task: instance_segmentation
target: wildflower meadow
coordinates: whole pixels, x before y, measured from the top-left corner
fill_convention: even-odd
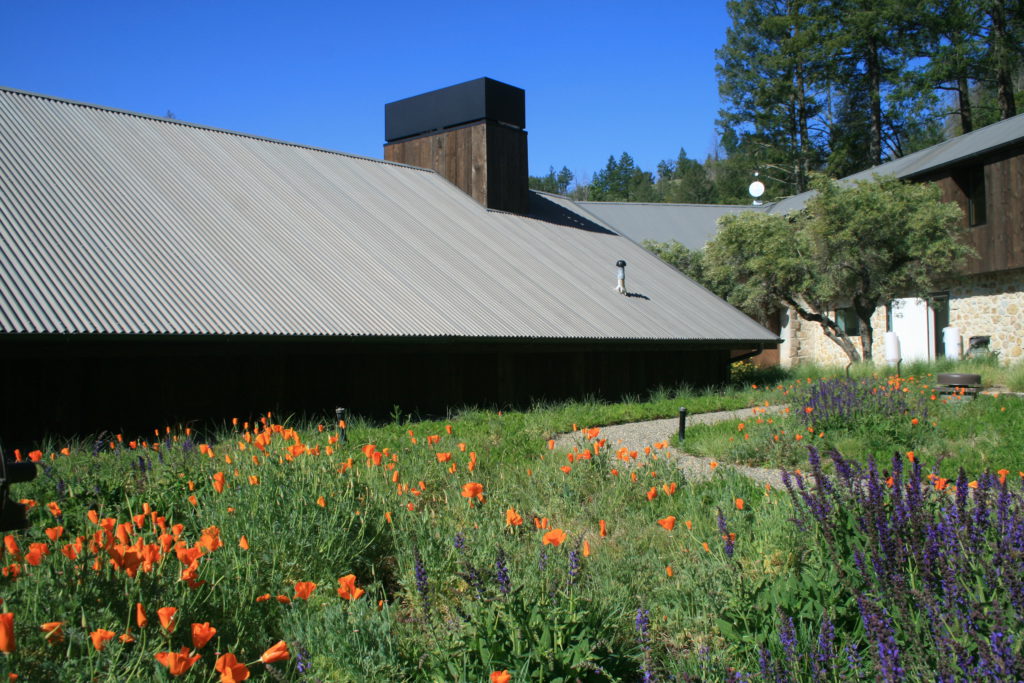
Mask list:
[[[442,421],[414,421],[397,412],[389,424],[281,419],[271,414],[205,431],[163,426],[147,434],[116,434],[5,454],[38,463],[38,478],[11,489],[29,507],[30,528],[6,534],[0,566],[0,665],[3,675],[27,681],[278,680],[301,681],[780,681],[1019,680],[1024,674],[1020,653],[1024,599],[1024,475],[1016,429],[1024,420],[1020,398],[932,399],[926,379],[884,377],[871,380],[805,378],[723,392],[664,394],[654,401],[541,407],[519,412],[472,410]],[[699,410],[750,407],[748,419],[694,430],[694,444],[716,444],[720,455],[688,480],[667,438],[628,449],[602,435],[599,419],[671,416],[683,401]],[[730,460],[784,468],[783,486],[760,483],[729,468]],[[965,447],[963,457],[939,445],[944,441]],[[970,435],[965,422],[992,432]]]

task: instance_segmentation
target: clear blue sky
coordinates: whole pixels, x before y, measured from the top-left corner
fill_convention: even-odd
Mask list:
[[[374,157],[382,157],[384,103],[487,75],[526,90],[531,174],[542,174],[552,165],[588,175],[604,167],[609,155],[628,151],[646,171],[684,147],[690,157],[701,159],[712,149],[718,104],[714,52],[723,42],[728,21],[724,0],[545,2],[349,2],[177,0],[0,0],[0,85],[161,116],[169,110],[186,121]]]

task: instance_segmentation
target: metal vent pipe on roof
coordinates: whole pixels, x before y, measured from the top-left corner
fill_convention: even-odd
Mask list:
[[[622,260],[618,260],[616,264],[618,268],[617,277],[617,282],[616,291],[621,294],[625,295],[627,292],[625,284],[625,271],[626,261]]]

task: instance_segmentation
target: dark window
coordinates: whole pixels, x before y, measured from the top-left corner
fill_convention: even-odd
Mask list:
[[[851,307],[837,308],[835,312],[837,325],[844,331],[847,336],[860,336],[860,321],[854,308],[850,306]]]
[[[977,166],[958,173],[955,177],[957,183],[963,192],[967,200],[967,215],[970,226],[978,226],[987,223],[987,211],[985,177],[984,166]]]
[[[938,293],[931,296],[931,306],[933,314],[933,352],[935,358],[941,358],[945,357],[945,349],[944,338],[942,330],[949,325],[949,297],[948,293]]]

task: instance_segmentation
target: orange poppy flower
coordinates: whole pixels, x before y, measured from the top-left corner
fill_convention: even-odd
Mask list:
[[[677,488],[677,484],[673,481],[672,483],[663,485],[662,488],[666,495],[672,495],[676,492]]]
[[[669,565],[670,566],[666,566],[666,573],[667,577],[671,578],[673,575],[673,570],[671,566]]]
[[[605,537],[607,534],[606,523],[603,519],[599,521],[599,532],[601,537]]]
[[[709,544],[707,542],[703,542],[702,545],[702,546],[705,551],[706,552],[710,552]]]
[[[217,632],[216,628],[210,626],[208,621],[203,623],[193,623],[191,626],[191,636],[193,647],[197,650],[202,649]]]
[[[482,484],[475,482],[468,482],[463,487],[461,493],[462,496],[468,498],[475,498],[482,503],[484,499],[483,492],[484,488]]]
[[[260,661],[266,664],[289,659],[290,655],[285,641],[281,640],[265,651],[260,657]]]
[[[135,614],[136,618],[136,622],[139,628],[145,628],[148,624],[148,619],[145,613],[143,605],[141,602],[137,602]]]
[[[222,493],[225,485],[225,474],[222,472],[217,472],[212,476],[214,489],[218,493]]]
[[[240,548],[244,550],[248,550],[250,546],[245,535],[241,535],[240,539],[238,544]]]
[[[197,654],[193,656],[189,655],[189,648],[183,647],[177,652],[159,652],[154,655],[157,661],[168,669],[171,676],[179,676],[185,673],[200,659],[201,655]]]
[[[563,530],[557,528],[545,533],[542,538],[542,543],[545,545],[549,545],[558,546],[566,540],[567,536]]]
[[[656,487],[651,487],[646,495],[647,501],[651,501],[658,496]]]
[[[506,524],[509,526],[519,526],[523,524],[523,520],[522,516],[517,513],[511,506],[506,512]]]
[[[104,649],[106,642],[114,638],[116,634],[114,632],[104,629],[98,629],[90,632],[90,638],[95,650],[100,651]]]
[[[54,527],[43,529],[47,536],[51,541],[55,541],[59,539],[62,535],[65,527],[61,526]]]
[[[217,672],[221,673],[221,683],[239,683],[237,682],[248,680],[250,676],[250,672],[244,663],[239,663],[236,656],[231,653],[226,653],[217,659],[214,667]]]
[[[564,474],[568,474],[572,471],[572,467],[568,465],[565,465],[560,467],[560,469]]]
[[[337,590],[339,597],[352,601],[357,600],[365,594],[365,590],[356,586],[356,578],[354,574],[349,574],[338,579],[339,587]]]
[[[177,607],[163,607],[156,610],[162,627],[169,633],[174,632],[176,625],[176,620],[175,616],[177,611]]]
[[[62,628],[65,622],[56,621],[58,622],[48,622],[41,625],[40,627],[43,632],[48,644],[53,644],[63,642],[64,638],[64,634]]]
[[[510,673],[506,670],[502,670],[498,671],[492,671],[490,675],[490,683],[510,683],[511,679]]]
[[[657,523],[665,529],[669,531],[673,530],[676,520],[676,516],[670,516],[658,520]]]
[[[745,503],[743,499],[741,498],[736,498],[735,501],[735,505],[736,509],[741,511],[744,509]]]
[[[584,557],[589,557],[591,553],[590,545],[588,541],[584,541],[582,545],[582,549]]]
[[[296,600],[297,599],[307,600],[315,589],[317,585],[315,582],[304,581],[296,582],[294,588]]]
[[[719,463],[713,460],[709,462],[709,467],[713,470],[717,467]]]
[[[692,521],[690,520],[686,520],[684,523],[688,530],[692,530]]]
[[[326,501],[324,497],[325,496],[319,496],[316,502],[317,505],[323,508],[327,507],[326,506]]]
[[[14,627],[13,622],[14,618],[14,614],[10,612],[0,614],[0,652],[7,653],[12,653],[16,649]]]

